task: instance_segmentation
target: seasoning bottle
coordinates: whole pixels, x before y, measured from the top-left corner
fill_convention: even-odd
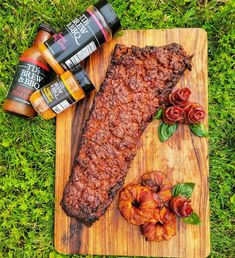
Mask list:
[[[79,65],[76,70],[68,71],[57,77],[57,79],[32,94],[30,98],[30,101],[35,110],[45,119],[47,120],[52,118],[59,114],[69,107],[85,97],[88,93],[95,89],[94,85],[92,84],[83,68]]]
[[[38,49],[38,45],[50,38],[55,32],[53,28],[47,24],[42,23],[40,25],[32,47],[28,49],[24,52],[20,58],[20,61],[12,83],[10,88],[6,99],[3,105],[3,109],[5,112],[14,113],[14,114],[30,118],[32,118],[36,113],[29,101],[29,98],[32,93],[48,83],[48,79],[50,74],[50,69],[46,62],[42,56]]]
[[[102,0],[93,6],[90,6],[80,17],[76,18],[67,25],[64,31],[54,35],[48,40],[39,46],[39,50],[40,50],[45,59],[57,74],[63,74],[67,70],[73,69],[83,60],[94,52],[97,48],[107,41],[111,40],[113,35],[120,27],[120,21],[111,5],[106,0]]]

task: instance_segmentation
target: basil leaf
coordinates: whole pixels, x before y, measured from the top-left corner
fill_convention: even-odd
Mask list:
[[[163,122],[161,122],[159,127],[158,129],[158,133],[160,141],[163,142],[169,139],[174,133],[178,127],[178,124],[177,123],[172,125],[169,125]]]
[[[181,195],[179,196],[184,196],[188,198],[190,198],[192,194],[193,190],[195,186],[195,184],[193,183],[179,183],[181,184],[177,184],[173,187],[172,192],[173,196],[175,197]]]
[[[192,215],[186,218],[183,218],[183,221],[188,224],[198,225],[201,224],[201,221],[198,215],[194,212],[193,211]]]
[[[198,124],[191,124],[189,125],[190,129],[196,136],[203,137],[208,137],[208,131],[207,131],[205,126],[201,123],[196,123]]]
[[[163,108],[159,108],[161,109],[158,109],[154,116],[154,119],[158,119],[158,120],[162,118],[163,110]]]

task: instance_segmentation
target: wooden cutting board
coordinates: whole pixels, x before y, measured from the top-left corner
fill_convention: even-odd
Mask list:
[[[61,208],[60,203],[65,185],[68,180],[73,165],[73,161],[77,154],[81,132],[90,109],[95,93],[90,96],[57,117],[56,126],[56,165],[55,188],[55,224],[54,233],[55,247],[58,252],[68,254],[78,253],[83,254],[139,256],[162,256],[195,258],[208,256],[210,251],[209,208],[208,175],[208,139],[194,136],[186,125],[180,125],[176,133],[165,143],[159,143],[157,130],[159,121],[153,121],[144,132],[138,152],[128,172],[126,183],[130,182],[145,172],[154,170],[158,170],[167,173],[172,183],[183,182],[192,182],[197,183],[192,198],[192,204],[195,210],[199,214],[202,221],[202,226],[187,225],[179,221],[177,236],[168,241],[158,243],[145,241],[137,226],[129,225],[121,216],[117,208],[117,196],[105,215],[90,228],[83,225],[65,214]],[[86,62],[85,67],[92,81],[98,90],[104,78],[111,57],[111,53],[116,43],[122,43],[128,46],[135,45],[141,47],[148,45],[159,46],[175,42],[180,43],[189,55],[194,54],[191,72],[187,71],[178,83],[177,88],[188,86],[192,91],[192,100],[201,103],[208,110],[207,65],[207,36],[205,31],[201,29],[170,29],[168,30],[144,30],[138,31],[132,30],[124,31],[123,35],[106,44],[92,55]]]

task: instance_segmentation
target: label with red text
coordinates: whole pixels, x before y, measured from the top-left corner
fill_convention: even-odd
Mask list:
[[[29,59],[30,58],[21,58],[11,86],[8,93],[7,98],[11,99],[18,102],[28,105],[31,105],[29,101],[29,98],[33,92],[39,89],[43,86],[48,82],[49,72],[49,68],[45,65],[37,61]]]

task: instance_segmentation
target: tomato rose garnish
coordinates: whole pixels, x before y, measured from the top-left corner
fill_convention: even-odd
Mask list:
[[[187,107],[185,109],[185,123],[189,124],[193,124],[201,122],[205,117],[205,111],[202,105],[196,103],[192,103]]]
[[[182,218],[185,218],[191,216],[193,212],[193,210],[191,206],[191,200],[190,200],[185,197],[181,196],[176,196],[178,197],[174,197],[170,202],[170,207],[173,212],[178,216]]]
[[[163,111],[163,121],[167,124],[173,124],[178,122],[179,123],[183,122],[184,118],[184,110],[180,107],[176,106],[172,106],[167,108]]]
[[[176,91],[169,95],[169,102],[173,105],[174,105],[182,107],[188,106],[187,105],[189,102],[189,98],[191,94],[191,90],[189,88],[185,87],[184,88],[176,90]]]

